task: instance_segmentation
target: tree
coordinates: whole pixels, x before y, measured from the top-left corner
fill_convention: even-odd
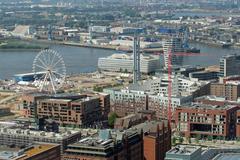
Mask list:
[[[207,138],[208,141],[212,141],[213,139],[214,138],[210,135],[208,135]]]
[[[199,134],[197,134],[196,137],[196,143],[199,143],[200,138],[201,140],[201,135]]]
[[[175,146],[176,144],[176,137],[173,137],[172,140],[172,145]]]
[[[110,127],[113,127],[115,122],[118,117],[118,115],[114,112],[110,114],[108,118],[108,123]]]
[[[95,86],[93,88],[94,91],[99,92],[103,92],[103,87]]]
[[[132,9],[128,8],[129,9],[125,9],[124,12],[125,15],[131,17],[139,17],[140,16],[137,11],[136,11]]]
[[[179,137],[179,143],[183,143],[184,140],[183,137]]]

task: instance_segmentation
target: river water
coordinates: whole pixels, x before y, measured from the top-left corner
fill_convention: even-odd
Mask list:
[[[110,55],[117,52],[116,51],[110,50],[97,49],[89,48],[83,48],[77,47],[56,45],[51,47],[59,52],[62,56],[64,60],[67,70],[67,74],[74,74],[86,72],[92,72],[96,70],[97,66],[97,62],[99,57],[105,57]],[[32,72],[32,67],[33,61],[38,52],[29,51],[13,52],[0,51],[0,79],[8,79],[12,78],[14,74],[18,74],[23,73]],[[192,56],[184,57],[183,65],[201,65],[205,66],[210,65],[215,65],[219,63],[219,58],[226,54],[239,53],[240,49],[224,49],[215,47],[211,47],[206,45],[200,44],[191,44],[192,47],[200,48],[203,55],[199,54],[199,56]]]

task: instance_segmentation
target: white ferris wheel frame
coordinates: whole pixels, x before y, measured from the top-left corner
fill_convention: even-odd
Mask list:
[[[64,61],[62,57],[59,53],[54,50],[50,49],[45,49],[47,50],[43,50],[38,53],[33,62],[33,70],[35,81],[39,82],[38,83],[38,85],[37,85],[40,91],[40,92],[45,91],[52,93],[57,93],[57,89],[58,91],[62,86],[64,83],[66,76],[66,67]],[[39,74],[41,74],[41,76],[39,79]]]

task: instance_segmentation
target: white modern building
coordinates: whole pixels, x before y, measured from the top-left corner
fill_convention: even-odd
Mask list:
[[[99,58],[98,61],[98,67],[100,70],[118,72],[133,72],[133,66],[134,64],[133,55],[121,54],[114,54],[108,57]],[[147,74],[153,72],[155,72],[159,67],[159,63],[158,58],[154,58],[150,56],[145,56],[141,55],[140,58],[140,72]]]
[[[129,34],[140,33],[144,32],[144,29],[142,28],[126,27],[113,27],[115,28],[112,28],[111,27],[110,32],[118,34]]]
[[[184,104],[192,102],[195,95],[200,95],[204,93],[204,87],[208,86],[209,82],[203,81],[192,81],[188,78],[181,75],[173,75],[171,79],[172,83],[172,93],[170,98],[168,92],[168,85],[169,83],[167,74],[160,77],[154,77],[153,79],[140,82],[137,84],[133,84],[126,88],[121,90],[105,89],[104,92],[110,94],[111,105],[113,111],[120,115],[124,115],[128,114],[135,113],[141,110],[148,110],[155,111],[157,118],[162,118],[167,115],[162,113],[167,112],[167,109],[170,101],[172,110],[173,112],[175,108]]]
[[[105,26],[91,26],[91,28],[90,28],[92,32],[96,32],[101,33],[109,32],[110,31],[109,27]]]
[[[180,74],[176,74],[171,76],[172,92],[172,96],[186,96],[190,95],[194,92],[199,89],[203,86],[208,84],[210,82],[206,81],[198,81],[194,79],[187,78]],[[167,74],[163,74],[159,77],[154,77],[151,79],[140,82],[141,85],[131,85],[130,84],[129,89],[134,90],[140,90],[146,92],[150,94],[156,94],[162,96],[167,96],[168,94],[168,87],[169,81],[168,76]]]

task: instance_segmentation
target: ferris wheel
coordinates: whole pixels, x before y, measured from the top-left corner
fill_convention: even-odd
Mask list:
[[[46,49],[48,50],[42,50],[42,51],[38,53],[33,62],[33,70],[35,81],[35,85],[39,88],[40,92],[45,91],[45,92],[56,93],[58,89],[60,89],[64,83],[66,76],[66,69],[64,61],[61,55],[55,51],[50,49]]]

